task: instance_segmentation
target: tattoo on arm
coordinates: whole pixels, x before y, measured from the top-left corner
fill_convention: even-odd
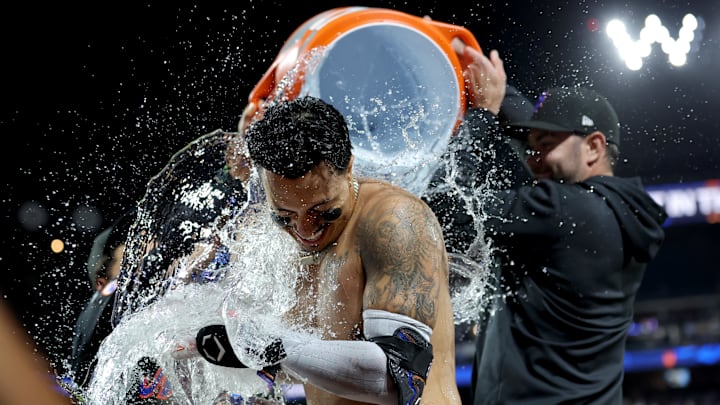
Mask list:
[[[388,197],[385,202],[379,204],[370,211],[360,231],[361,253],[366,273],[365,305],[407,315],[432,326],[435,320],[440,283],[447,279],[447,268],[443,266],[444,246],[439,226],[435,217],[423,202],[401,198]]]

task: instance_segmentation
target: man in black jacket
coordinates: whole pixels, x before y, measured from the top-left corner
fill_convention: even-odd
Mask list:
[[[498,123],[497,114],[506,78],[502,62],[495,50],[487,57],[468,47],[464,51],[471,106],[464,126],[449,149],[457,167],[456,184],[490,194],[477,205],[442,187],[450,176],[441,170],[436,176],[426,199],[444,225],[450,251],[473,255],[473,247],[487,239],[496,262],[497,294],[486,322],[479,327],[473,384],[475,404],[622,403],[623,358],[628,329],[632,321],[634,301],[647,263],[654,258],[665,236],[662,226],[667,214],[644,190],[639,179],[614,177],[614,166],[619,156],[620,128],[618,117],[606,98],[588,88],[554,88],[539,96],[532,119],[514,123],[515,127],[526,128],[527,158],[523,163]],[[482,218],[482,227],[476,226],[474,218]]]

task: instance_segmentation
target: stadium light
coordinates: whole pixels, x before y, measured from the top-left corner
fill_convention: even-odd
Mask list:
[[[643,59],[649,57],[654,44],[660,44],[660,48],[668,57],[668,62],[674,66],[684,66],[687,62],[687,55],[691,49],[691,45],[696,36],[696,31],[699,26],[697,18],[692,14],[686,14],[682,21],[682,26],[678,33],[677,39],[673,38],[658,16],[650,13],[645,20],[645,26],[641,29],[638,40],[633,40],[627,31],[624,23],[617,19],[611,20],[606,27],[606,31],[618,51],[621,58],[630,70],[639,70],[643,65]]]

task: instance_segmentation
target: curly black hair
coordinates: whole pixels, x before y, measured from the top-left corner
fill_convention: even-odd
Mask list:
[[[348,168],[352,149],[347,124],[340,112],[330,104],[318,98],[310,96],[304,96],[290,101],[282,101],[268,107],[262,118],[254,122],[247,130],[246,137],[250,156],[255,164],[275,174],[292,179],[298,178],[319,164],[325,162],[342,174]]]

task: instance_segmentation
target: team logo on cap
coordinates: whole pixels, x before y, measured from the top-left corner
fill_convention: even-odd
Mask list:
[[[583,115],[581,119],[581,125],[584,126],[593,126],[595,125],[593,120],[589,117],[585,115]]]

